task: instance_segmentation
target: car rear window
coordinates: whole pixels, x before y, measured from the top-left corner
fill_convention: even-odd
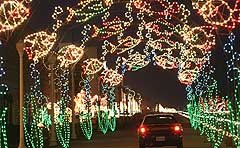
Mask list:
[[[160,116],[146,116],[144,122],[144,124],[166,124],[177,123],[176,119],[172,116],[162,116],[158,115]]]

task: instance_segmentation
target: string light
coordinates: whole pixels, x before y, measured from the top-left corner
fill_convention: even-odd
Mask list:
[[[8,90],[9,90],[7,85],[6,84],[0,83],[0,96],[5,95],[7,94]],[[4,61],[3,63],[3,57],[0,57],[0,78],[4,76],[6,73],[4,70],[3,65]]]
[[[107,11],[110,7],[112,3],[112,1],[110,0],[103,1],[101,0],[83,0],[78,3],[78,7],[80,8],[74,10],[75,17],[77,18],[77,22],[79,23],[88,21],[90,19],[95,16],[103,13]],[[73,11],[72,9],[71,11]]]
[[[34,33],[27,36],[26,36],[24,40],[25,46],[24,50],[27,52],[29,60],[30,59],[34,59],[32,60],[37,61],[41,58],[47,55],[52,48],[56,41],[57,35],[56,33],[48,34],[48,33],[44,31],[39,31],[41,32]]]
[[[78,94],[74,101],[76,102],[75,111],[80,111],[76,113],[78,113],[80,122],[80,126],[85,137],[89,140],[91,139],[93,130],[92,124],[92,120],[91,119],[93,115],[95,108],[93,104],[96,98],[92,98],[91,100],[90,91],[91,88],[90,83],[90,78],[89,76],[85,76],[87,77],[83,79],[83,86],[84,90],[81,90],[80,94]],[[83,107],[81,108],[76,108],[77,107]]]
[[[3,1],[0,6],[0,32],[4,32],[9,30],[13,30],[14,29],[24,22],[28,17],[30,13],[30,10],[26,7],[20,2],[16,0],[9,0],[7,1]]]
[[[29,67],[31,71],[30,74],[33,83],[30,87],[30,91],[28,93],[24,98],[25,100],[23,111],[24,133],[27,147],[43,147],[44,143],[43,134],[43,129],[44,127],[48,128],[50,123],[49,123],[47,114],[43,115],[44,111],[42,113],[43,107],[39,107],[43,105],[43,103],[48,101],[48,97],[44,96],[41,90],[40,77],[40,73],[37,69],[36,67],[37,63],[31,63]]]
[[[123,58],[123,64],[127,64],[125,65],[129,68],[126,69],[133,71],[136,71],[148,65],[150,63],[148,62],[150,61],[146,60],[146,56],[141,54],[138,52],[137,52],[133,54],[130,54],[128,59]]]
[[[109,51],[111,53],[121,54],[131,49],[132,49],[138,45],[141,41],[140,39],[135,39],[130,36],[129,36],[124,39],[118,40],[118,45],[116,45],[116,46],[106,40],[104,41],[104,45],[101,47],[105,50]]]
[[[99,37],[104,40],[112,36],[120,34],[121,32],[130,26],[130,22],[121,21],[119,17],[116,16],[113,20],[103,22],[103,27],[101,28],[96,27],[94,24],[93,28],[94,26],[94,34],[92,35],[93,39],[95,37]]]
[[[230,30],[235,28],[237,23],[239,23],[240,22],[240,18],[239,16],[240,10],[239,6],[240,2],[239,0],[236,0],[234,7],[232,9],[229,2],[222,0],[209,0],[205,1],[199,0],[201,1],[192,1],[193,7],[193,8],[198,10],[198,12],[204,19],[207,23],[223,27],[230,29]]]
[[[0,110],[0,126],[1,124],[0,130],[1,128],[0,133],[0,146],[4,148],[8,148],[8,144],[7,131],[7,123],[6,118],[7,120],[8,107],[3,103],[2,105],[1,103]],[[7,85],[2,83],[2,77],[6,74],[3,67],[4,62],[3,61],[3,57],[0,57],[0,101],[2,101],[2,99],[6,100],[5,96],[8,92],[8,87]]]
[[[60,15],[64,12],[62,7],[58,6],[56,8],[55,6],[54,12],[52,16],[52,17],[55,21],[56,22],[52,25],[54,26],[52,27],[54,32],[56,32],[63,24],[63,20],[60,20]]]
[[[106,69],[108,70],[104,70],[101,74],[102,75],[101,78],[103,82],[104,83],[105,83],[112,87],[117,85],[121,83],[123,79],[123,76],[122,75],[117,73],[116,71],[111,69]]]
[[[226,65],[227,63],[227,77],[230,83],[229,95],[221,97],[218,93],[219,92],[217,84],[219,83],[213,78],[215,69],[208,60],[203,67],[197,78],[192,85],[187,87],[188,94],[187,98],[189,98],[190,102],[187,107],[190,117],[190,123],[195,129],[199,129],[201,134],[205,134],[208,138],[208,140],[214,144],[214,147],[220,147],[224,136],[230,137],[233,141],[236,147],[238,147],[240,143],[239,142],[239,126],[240,122],[239,113],[240,108],[239,97],[239,70],[237,64],[240,58],[239,54],[234,50],[235,40],[235,35],[231,32],[228,38],[228,42],[224,44],[223,49],[226,54],[227,58]]]
[[[56,129],[56,133],[58,140],[62,147],[67,148],[70,146],[70,122],[72,122],[72,111],[67,105],[70,101],[71,97],[69,95],[69,82],[68,77],[69,79],[69,73],[68,69],[64,69],[59,71],[57,79],[58,81],[57,85],[60,92],[60,99],[57,104],[58,106],[56,114],[57,112],[58,116],[57,114],[55,118],[57,118]],[[55,111],[54,112],[55,114]]]
[[[82,66],[84,70],[84,74],[89,75],[93,75],[102,70],[103,66],[103,62],[102,62],[97,59],[92,58],[88,59],[82,62],[85,64]]]
[[[60,62],[60,67],[66,68],[70,66],[70,65],[75,63],[79,61],[82,57],[84,53],[84,52],[83,48],[75,46],[76,45],[69,45],[62,47],[58,52],[58,56],[57,58]]]
[[[1,134],[0,143],[1,147],[6,148],[8,148],[7,137],[7,129],[6,131],[7,127],[7,123],[6,119],[7,115],[7,109],[8,111],[7,107],[4,107],[0,109],[0,123],[1,127],[0,136]]]

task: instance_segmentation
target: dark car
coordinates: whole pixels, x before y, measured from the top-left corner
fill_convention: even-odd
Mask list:
[[[172,114],[151,114],[145,116],[138,130],[139,144],[139,148],[151,147],[162,146],[177,146],[177,148],[183,148],[182,140],[183,134],[183,130],[181,125]]]

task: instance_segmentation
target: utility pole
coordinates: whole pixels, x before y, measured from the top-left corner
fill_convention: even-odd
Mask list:
[[[48,59],[48,63],[50,64],[51,74],[51,80],[50,78],[51,82],[51,124],[52,122],[51,127],[51,134],[49,142],[50,142],[49,145],[50,146],[57,146],[57,143],[55,130],[54,115],[55,114],[54,111],[55,95],[55,90],[54,75],[54,66],[56,62],[57,59],[56,54],[52,53],[52,55],[51,53]]]
[[[19,121],[20,127],[19,144],[18,148],[26,148],[24,141],[24,135],[23,118],[23,111],[24,97],[23,80],[23,57],[25,44],[23,44],[25,43],[21,40],[17,42],[16,47],[17,50],[19,55],[19,71],[20,69],[19,78],[20,83],[19,88],[19,110],[20,116]]]

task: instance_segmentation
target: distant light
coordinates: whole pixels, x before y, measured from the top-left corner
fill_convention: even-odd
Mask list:
[[[2,45],[2,41],[0,39],[0,47]]]

